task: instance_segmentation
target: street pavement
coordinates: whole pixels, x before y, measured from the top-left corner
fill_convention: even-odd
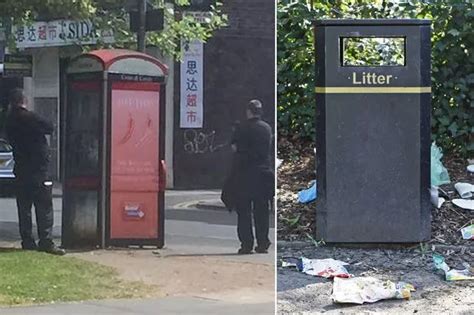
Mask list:
[[[152,300],[118,300],[96,301],[89,301],[85,302],[53,305],[45,305],[33,307],[26,307],[0,308],[0,313],[7,315],[61,315],[65,314],[72,315],[107,315],[112,314],[117,315],[156,315],[189,314],[198,315],[202,314],[217,315],[225,314],[234,315],[248,314],[269,315],[274,315],[273,305],[263,304],[238,304],[230,303],[214,300],[209,300],[192,297],[172,297]]]
[[[165,205],[165,246],[161,251],[163,255],[190,256],[217,256],[234,261],[270,264],[274,263],[274,245],[270,249],[270,255],[246,255],[240,256],[234,255],[239,246],[236,235],[236,226],[237,218],[235,213],[229,213],[218,200],[220,196],[220,191],[207,190],[205,191],[167,191]],[[0,308],[0,314],[141,314],[188,314],[191,309],[193,314],[243,314],[274,314],[274,303],[266,301],[262,303],[243,303],[239,302],[233,303],[227,300],[209,299],[190,296],[182,296],[145,300],[91,301],[79,303],[15,308]],[[0,245],[11,244],[19,245],[16,205],[14,198],[0,198]],[[57,190],[53,201],[55,213],[54,217],[55,221],[53,232],[55,238],[59,239],[61,230],[61,193]],[[274,216],[272,216],[270,235],[274,236]]]
[[[214,190],[182,191],[166,191],[165,204],[165,249],[169,249],[182,254],[234,254],[240,246],[237,240],[236,229],[237,216],[235,212],[229,213],[218,201],[221,192]],[[17,209],[15,198],[0,198],[0,244],[4,242],[19,242]],[[61,233],[61,226],[62,202],[59,192],[53,200],[54,212],[54,221],[53,236],[59,241]],[[239,256],[244,260],[268,262],[273,262],[274,255],[252,255],[248,256]],[[271,224],[270,235],[274,237],[274,216],[270,218]],[[33,223],[36,220],[33,210]],[[269,251],[275,250],[273,244]],[[32,230],[36,234],[36,225]],[[209,204],[207,208],[202,204]],[[196,207],[197,203],[201,206]]]

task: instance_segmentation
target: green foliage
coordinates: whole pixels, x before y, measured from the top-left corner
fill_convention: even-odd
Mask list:
[[[445,149],[458,151],[472,155],[474,151],[474,89],[474,57],[473,53],[474,43],[474,12],[473,8],[474,2],[470,1],[453,1],[436,1],[436,5],[423,7],[419,14],[432,19],[434,28],[432,44],[432,76],[433,98],[432,127],[434,140]]]
[[[25,25],[35,20],[47,20],[67,18],[72,19],[90,19],[97,28],[102,30],[113,29],[116,41],[112,47],[136,49],[136,35],[130,31],[128,20],[128,8],[126,4],[132,2],[124,0],[5,0],[0,3],[0,15],[10,20],[13,25]],[[180,59],[181,53],[179,44],[181,39],[188,40],[198,39],[204,41],[210,38],[214,31],[226,25],[227,17],[222,12],[222,4],[218,2],[213,8],[206,23],[198,23],[194,18],[181,15],[174,6],[189,6],[189,0],[176,0],[172,1],[158,0],[152,0],[153,8],[164,8],[165,24],[165,30],[147,33],[147,45],[159,47],[163,54]],[[9,39],[10,47],[14,48],[13,40]],[[112,46],[104,43],[98,43],[102,47]]]
[[[474,92],[472,88],[474,81],[474,58],[471,52],[474,46],[473,25],[474,10],[472,0],[426,1],[396,1],[344,0],[332,1],[278,0],[278,50],[277,54],[278,70],[278,129],[281,136],[289,136],[312,140],[315,136],[315,127],[314,66],[315,62],[312,23],[315,19],[330,18],[423,18],[432,19],[432,137],[446,151],[453,151],[471,155],[474,150],[473,134],[474,128],[473,102]],[[353,47],[352,57],[358,53]]]

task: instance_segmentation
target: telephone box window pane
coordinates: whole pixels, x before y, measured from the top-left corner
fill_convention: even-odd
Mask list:
[[[82,90],[73,88],[69,90],[70,96],[67,113],[68,117],[66,150],[66,154],[68,161],[68,166],[67,173],[69,177],[84,176],[98,176],[99,172],[99,135],[101,134],[99,128],[100,91],[87,89]]]
[[[342,52],[341,59],[342,66],[365,66],[369,67],[380,66],[405,66],[405,38],[401,37],[341,37]]]

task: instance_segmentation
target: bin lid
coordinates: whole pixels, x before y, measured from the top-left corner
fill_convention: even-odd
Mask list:
[[[155,57],[136,51],[121,49],[99,49],[83,54],[75,58],[68,67],[67,72],[72,73],[99,72],[101,71],[115,73],[135,75],[144,75],[162,77],[166,77],[168,74],[168,67]]]

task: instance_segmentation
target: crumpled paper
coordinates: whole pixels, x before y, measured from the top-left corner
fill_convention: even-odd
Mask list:
[[[283,162],[283,160],[278,158],[276,160],[276,168],[278,169],[280,167]]]
[[[415,290],[414,286],[405,282],[401,282],[395,283],[388,280],[384,281],[373,277],[356,277],[348,279],[334,278],[332,298],[335,303],[352,303],[356,304],[373,303],[380,300],[391,299],[409,299],[411,296],[411,292]]]
[[[454,185],[454,186],[459,195],[464,199],[472,198],[473,197],[474,189],[474,185],[469,183],[459,182]]]
[[[463,209],[468,210],[474,210],[474,200],[466,199],[453,199],[451,202],[455,205]]]
[[[439,209],[445,201],[445,199],[439,196],[439,192],[438,189],[440,189],[436,186],[431,186],[430,191],[431,202],[435,207]]]
[[[474,239],[474,224],[472,224],[470,225],[465,227],[461,229],[461,232],[463,239]]]
[[[325,278],[331,278],[338,277],[347,278],[352,276],[347,270],[344,266],[350,265],[348,263],[330,258],[328,259],[309,259],[302,256],[293,263],[286,261],[282,261],[282,267],[295,267],[299,271],[309,275],[322,277]]]
[[[301,269],[299,268],[300,271],[310,275],[328,278],[340,277],[345,278],[352,277],[344,266],[350,265],[348,263],[330,258],[328,259],[313,259],[301,258]]]

